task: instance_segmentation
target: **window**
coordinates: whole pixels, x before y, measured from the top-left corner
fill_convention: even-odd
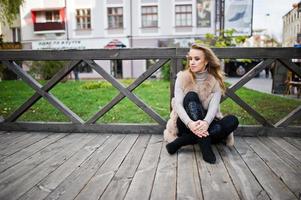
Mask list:
[[[108,28],[112,29],[117,28],[123,28],[123,8],[121,7],[116,7],[112,8],[108,8]]]
[[[76,28],[79,29],[91,29],[91,10],[89,9],[76,9]]]
[[[46,22],[60,22],[60,17],[59,10],[55,10],[53,11],[46,11],[45,14]]]
[[[142,6],[141,13],[142,11],[142,27],[158,27],[158,7],[156,6]]]
[[[21,35],[20,28],[18,27],[13,27],[15,28],[11,28],[12,32],[12,36],[13,42],[20,42],[21,40]]]
[[[175,8],[175,25],[180,27],[183,26],[192,26],[192,5],[176,5]]]

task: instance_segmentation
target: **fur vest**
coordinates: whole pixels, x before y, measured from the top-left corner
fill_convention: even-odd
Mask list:
[[[219,87],[219,84],[215,77],[210,74],[209,73],[207,79],[202,83],[204,84],[199,85],[195,83],[189,71],[185,70],[186,71],[182,71],[177,74],[177,80],[179,81],[181,89],[183,90],[185,95],[190,91],[193,91],[197,93],[202,104],[205,109],[207,110],[211,99],[216,88],[217,87]],[[168,142],[171,142],[178,137],[177,136],[178,131],[176,123],[178,116],[178,115],[174,109],[173,110],[175,103],[175,99],[173,98],[171,102],[172,110],[170,114],[170,119],[167,121],[166,128],[164,131],[164,140]],[[219,109],[218,108],[218,112],[216,114],[216,118],[222,119],[221,118],[223,117]]]

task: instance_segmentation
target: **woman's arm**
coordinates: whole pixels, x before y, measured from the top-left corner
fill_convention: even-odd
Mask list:
[[[205,115],[204,121],[206,121],[209,126],[215,117],[218,110],[221,98],[221,90],[219,86],[219,84],[216,88],[210,101],[209,104],[206,116]]]
[[[175,93],[174,91],[175,99],[175,104],[173,110],[174,108],[176,112],[183,123],[188,127],[188,123],[192,121],[186,112],[183,106],[184,92],[180,86],[181,84],[179,79],[177,77],[175,84]]]

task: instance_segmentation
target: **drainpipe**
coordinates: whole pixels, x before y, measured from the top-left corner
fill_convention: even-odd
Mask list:
[[[68,15],[67,10],[67,0],[65,0],[65,23],[66,35],[66,39],[69,40],[69,36],[68,25],[68,21],[67,18],[68,20],[67,15]]]
[[[133,34],[132,36],[133,32],[133,23],[132,19],[133,21],[132,16],[132,0],[130,0],[130,13],[129,11],[130,15],[130,28],[129,43],[131,49],[133,46]],[[133,60],[130,61],[131,69],[131,77],[132,79],[134,75],[133,70]]]

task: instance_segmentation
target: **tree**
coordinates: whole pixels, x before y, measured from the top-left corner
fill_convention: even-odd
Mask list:
[[[234,29],[228,29],[226,30],[221,30],[221,32],[220,36],[216,36],[213,34],[207,33],[204,40],[198,40],[195,42],[199,43],[207,45],[205,46],[216,47],[220,47],[218,48],[227,47],[232,47],[237,46],[240,44],[244,43],[247,38],[246,36],[234,36],[234,33],[237,31]]]
[[[0,21],[4,24],[9,23],[7,24],[12,24],[13,22],[16,18],[19,13],[19,7],[23,4],[24,0],[0,0]]]
[[[196,40],[196,43],[199,43],[205,45],[205,46],[222,48],[227,47],[234,47],[239,46],[239,45],[244,43],[247,38],[247,36],[233,36],[236,31],[235,29],[228,29],[226,30],[221,30],[221,32],[220,36],[216,36],[212,34],[208,33],[206,34],[204,39],[202,40]],[[247,72],[248,65],[252,63],[252,59],[223,59],[222,61],[224,66],[224,70],[228,76],[229,75],[233,73],[234,71],[236,75],[242,75]],[[236,70],[239,69],[238,71]]]

